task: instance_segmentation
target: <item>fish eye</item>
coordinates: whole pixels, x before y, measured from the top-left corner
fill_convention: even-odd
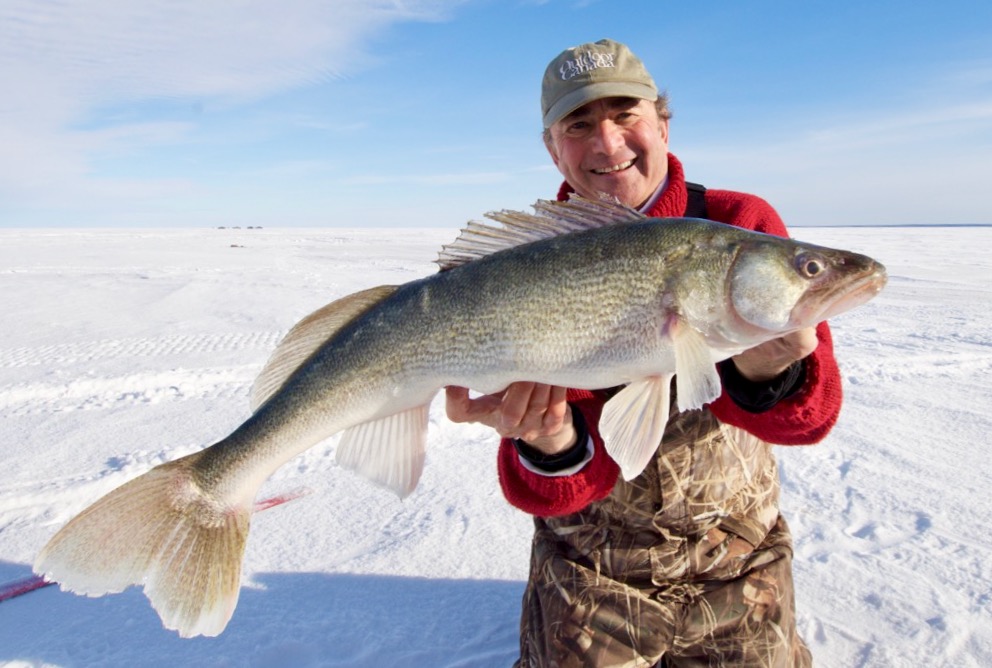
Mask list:
[[[814,254],[806,252],[797,256],[795,265],[798,271],[806,278],[814,278],[826,270],[826,264],[821,258]]]

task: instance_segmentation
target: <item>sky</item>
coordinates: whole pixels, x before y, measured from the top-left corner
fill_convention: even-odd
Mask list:
[[[456,227],[493,209],[526,209],[535,199],[554,197],[561,180],[540,139],[539,87],[545,65],[566,47],[607,37],[629,44],[670,97],[674,113],[669,144],[693,182],[759,194],[775,206],[789,225],[845,225],[992,224],[988,192],[992,166],[992,2],[970,1],[707,2],[572,0],[251,0],[89,0],[3,0],[0,9],[0,227]]]

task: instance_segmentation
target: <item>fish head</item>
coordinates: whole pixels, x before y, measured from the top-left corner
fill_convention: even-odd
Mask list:
[[[728,295],[735,315],[750,325],[765,331],[785,333],[808,327],[865,303],[878,294],[887,282],[886,268],[874,259],[857,253],[818,246],[775,237],[743,244],[736,256],[729,275]]]

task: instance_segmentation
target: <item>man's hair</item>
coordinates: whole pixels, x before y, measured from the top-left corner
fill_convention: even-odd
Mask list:
[[[661,91],[655,101],[655,108],[659,118],[663,120],[669,120],[672,118],[672,114],[669,103],[667,92]],[[542,136],[545,144],[550,144],[551,140],[551,129],[547,128],[543,132]]]

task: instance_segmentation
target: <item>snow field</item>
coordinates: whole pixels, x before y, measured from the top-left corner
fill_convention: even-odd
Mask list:
[[[0,445],[6,474],[0,480],[0,583],[28,576],[35,554],[60,525],[96,498],[155,465],[194,451],[226,435],[247,416],[250,383],[280,338],[299,318],[339,296],[374,285],[406,282],[435,270],[430,261],[455,230],[228,230],[0,230]],[[847,393],[840,421],[826,441],[814,447],[779,448],[784,512],[794,532],[798,622],[819,666],[992,666],[992,538],[987,530],[992,472],[985,449],[992,424],[992,259],[992,228],[878,228],[794,228],[796,238],[866,253],[888,265],[891,283],[876,300],[831,322]],[[434,402],[426,470],[418,490],[403,502],[334,465],[334,439],[314,447],[280,469],[261,491],[266,496],[308,487],[310,495],[255,515],[246,553],[241,601],[228,629],[219,638],[183,640],[165,630],[138,589],[98,599],[78,597],[52,587],[0,604],[0,666],[509,666],[515,657],[519,608],[528,562],[531,520],[503,501],[495,476],[495,438],[484,427],[451,424]]]

